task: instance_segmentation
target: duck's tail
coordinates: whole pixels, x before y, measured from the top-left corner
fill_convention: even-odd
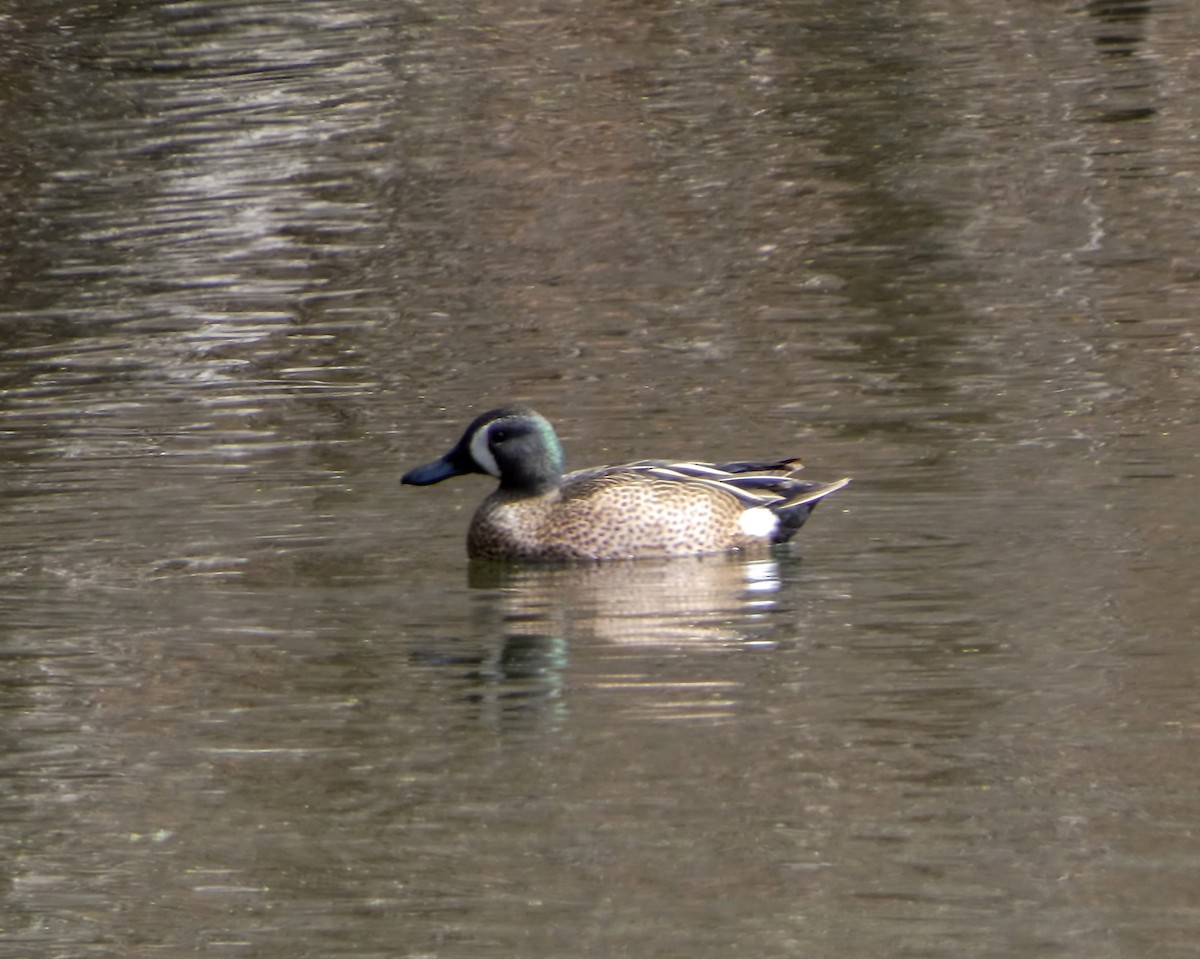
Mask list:
[[[772,538],[772,543],[784,543],[791,539],[801,527],[818,503],[824,498],[848,485],[851,479],[847,477],[830,483],[813,483],[791,479],[792,488],[785,497],[769,505],[770,509],[776,514],[780,522]]]

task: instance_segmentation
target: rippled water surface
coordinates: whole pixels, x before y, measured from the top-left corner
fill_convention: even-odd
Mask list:
[[[676,3],[36,2],[0,7],[0,557],[0,955],[26,956],[470,957],[1193,956],[1200,933],[1197,594],[1200,233],[1195,160],[1200,114],[1200,13],[1171,0]],[[813,479],[856,478],[817,510],[790,550],[771,555],[557,568],[469,566],[462,536],[485,479],[400,489],[400,473],[443,452],[477,412],[510,399],[533,403],[556,423],[573,466],[649,457],[727,459],[802,454]]]

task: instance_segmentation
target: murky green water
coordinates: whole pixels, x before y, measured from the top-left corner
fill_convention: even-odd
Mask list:
[[[1200,122],[1199,17],[1185,4],[765,3],[492,4],[37,2],[0,17],[0,457],[0,954],[16,956],[511,957],[1175,956],[1191,954],[1200,928],[1197,741],[1196,463],[1200,440],[1194,127]],[[562,569],[469,567],[462,537],[485,480],[400,490],[399,474],[445,449],[475,413],[509,399],[533,403],[557,424],[573,466],[653,456],[726,459],[802,454],[814,479],[854,475],[781,555]]]

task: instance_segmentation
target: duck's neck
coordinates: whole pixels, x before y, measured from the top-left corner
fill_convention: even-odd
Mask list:
[[[511,498],[547,496],[557,490],[561,484],[562,478],[561,471],[554,470],[522,468],[515,472],[509,470],[501,479],[499,490]]]

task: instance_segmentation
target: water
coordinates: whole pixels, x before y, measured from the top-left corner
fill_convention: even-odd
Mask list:
[[[136,956],[1149,956],[1193,955],[1198,931],[1195,588],[1197,404],[1195,151],[1197,15],[1185,4],[1127,2],[1029,8],[972,4],[425,5],[238,3],[37,3],[0,17],[0,398],[5,466],[0,506],[1,956]],[[442,452],[479,410],[516,398],[555,421],[573,466],[640,458],[803,456],[813,479],[854,475],[781,555],[559,569],[469,566],[462,537],[485,480],[400,490],[401,472]]]

